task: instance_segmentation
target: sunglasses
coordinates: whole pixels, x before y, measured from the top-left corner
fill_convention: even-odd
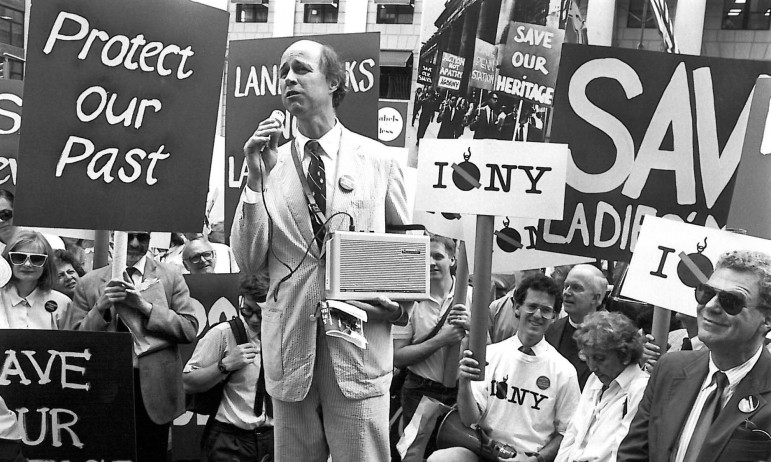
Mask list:
[[[195,264],[197,264],[201,263],[204,259],[208,261],[212,260],[214,256],[214,252],[212,251],[205,251],[194,255],[189,258],[189,261]]]
[[[9,209],[3,209],[5,210],[0,210],[0,221],[4,222],[9,220],[13,218],[13,210]]]
[[[28,261],[32,266],[37,267],[42,267],[45,263],[48,257],[46,254],[31,253],[23,252],[9,252],[10,262],[14,265],[18,266],[23,265]]]
[[[747,306],[746,301],[743,296],[715,288],[705,283],[697,286],[695,290],[695,297],[698,304],[705,305],[717,296],[718,303],[726,313],[733,316],[737,315]]]
[[[129,242],[136,238],[138,241],[143,242],[149,242],[150,240],[150,234],[148,233],[128,233],[128,240]]]

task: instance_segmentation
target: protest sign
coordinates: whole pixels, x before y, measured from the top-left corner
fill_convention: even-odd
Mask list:
[[[725,225],[733,186],[732,179],[739,161],[750,108],[751,95],[757,76],[771,71],[771,63],[670,54],[613,48],[565,44],[563,50],[555,98],[556,102],[551,141],[570,144],[564,218],[559,221],[544,220],[539,223],[542,238],[537,245],[539,249],[616,260],[630,260],[643,215],[666,216],[694,224],[721,227]]]
[[[198,231],[202,227],[221,83],[229,14],[221,10],[186,0],[105,0],[97,2],[81,0],[53,0],[33,3],[30,10],[30,26],[25,83],[24,122],[21,130],[18,191],[16,205],[17,223],[30,226],[161,231]]]
[[[439,73],[439,79],[436,85],[440,88],[443,88],[451,90],[459,90],[465,63],[465,58],[454,55],[447,52],[443,52],[440,64]]]
[[[513,22],[509,25],[507,42],[503,50],[500,71],[495,83],[495,90],[542,105],[553,106],[554,102],[554,91],[559,65],[561,48],[565,31],[532,24]]]
[[[419,62],[419,66],[417,76],[417,83],[430,86],[433,82],[433,71],[434,67],[433,63],[427,62],[421,59]]]
[[[198,331],[197,338],[202,338],[211,326],[220,322],[226,321],[238,315],[239,274],[184,274],[185,280],[190,290],[191,297],[201,303],[195,305],[195,315],[198,321]],[[200,443],[205,423],[210,416],[197,414],[187,411],[172,422],[172,460],[198,460],[200,456]],[[180,353],[183,364],[187,363],[195,348],[195,343],[187,345],[179,345]]]
[[[468,85],[472,87],[481,88],[487,90],[492,90],[494,82],[496,67],[496,47],[492,44],[486,42],[476,37],[472,68]]]
[[[248,172],[243,153],[244,144],[262,120],[269,117],[274,110],[283,110],[286,116],[283,133],[279,145],[294,137],[296,121],[283,107],[278,70],[284,50],[301,38],[295,37],[231,41],[229,49],[226,106],[226,159],[225,228],[229,234],[236,206]],[[330,46],[336,50],[346,65],[349,90],[336,112],[338,118],[346,128],[373,139],[378,138],[379,61],[380,51],[379,33],[361,33],[312,36],[303,36],[301,40],[313,40]]]
[[[534,218],[561,217],[564,194],[566,165],[568,152],[567,145],[501,141],[497,140],[443,140],[425,139],[423,143],[418,161],[418,177],[422,179],[417,185],[415,210],[482,215],[497,215]]]
[[[21,122],[23,91],[23,82],[16,80],[0,80],[0,187],[14,193],[16,186],[17,163]]]
[[[771,178],[771,114],[770,110],[771,94],[771,77],[762,76],[757,81],[750,111],[747,128],[727,222],[728,227],[746,230],[751,235],[771,239],[771,201],[757,199],[769,197],[769,178]]]
[[[764,252],[771,255],[771,241],[716,229],[703,227],[652,216],[647,216],[644,221],[639,236],[636,249],[632,257],[622,290],[621,295],[692,316],[696,316],[696,305],[694,289],[700,281],[699,271],[705,278],[709,278],[720,255],[729,250],[754,250]]]
[[[131,336],[127,333],[84,332],[40,330],[4,330],[2,334],[4,357],[0,374],[0,394],[10,409],[18,414],[25,456],[32,460],[83,462],[94,460],[105,461],[136,461],[135,447],[134,397]]]
[[[378,102],[378,140],[387,146],[400,147],[405,147],[406,139],[407,111],[408,105],[407,101],[381,99]]]

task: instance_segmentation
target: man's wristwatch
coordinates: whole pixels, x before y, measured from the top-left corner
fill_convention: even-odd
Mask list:
[[[223,358],[222,360],[221,358],[217,364],[217,367],[221,374],[229,374],[229,372],[226,368],[223,362]]]

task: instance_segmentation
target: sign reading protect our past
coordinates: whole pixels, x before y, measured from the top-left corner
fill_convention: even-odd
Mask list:
[[[21,122],[23,82],[18,80],[0,79],[0,188],[15,192],[17,167],[17,159]]]
[[[692,316],[696,316],[695,289],[699,283],[706,281],[712,273],[720,255],[729,250],[752,250],[761,251],[771,255],[771,241],[707,227],[698,226],[668,219],[649,216],[644,220],[638,239],[636,248],[631,260],[621,295]]]
[[[628,262],[635,247],[643,217],[647,215],[676,217],[687,223],[717,227],[726,226],[736,170],[741,156],[755,80],[759,75],[771,73],[771,62],[711,58],[615,48],[564,44],[556,91],[551,140],[570,145],[564,218],[560,220],[542,220],[539,224],[542,238],[537,245],[539,249]],[[742,206],[754,207],[756,201]]]
[[[415,209],[425,211],[533,218],[556,218],[562,216],[565,185],[566,164],[569,151],[567,145],[502,141],[498,140],[456,140],[426,139],[422,142],[418,164],[418,176],[421,180],[417,185]]]
[[[188,0],[99,0],[45,0],[31,4],[25,82],[24,119],[21,130],[16,207],[17,224],[32,226],[95,229],[140,229],[156,231],[198,231],[202,225],[214,139],[228,27],[228,12]]]

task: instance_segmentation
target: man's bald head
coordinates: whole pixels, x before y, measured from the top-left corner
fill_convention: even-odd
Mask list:
[[[216,262],[216,255],[210,243],[203,238],[199,238],[186,242],[182,255],[184,267],[192,274],[206,274],[213,273]]]

